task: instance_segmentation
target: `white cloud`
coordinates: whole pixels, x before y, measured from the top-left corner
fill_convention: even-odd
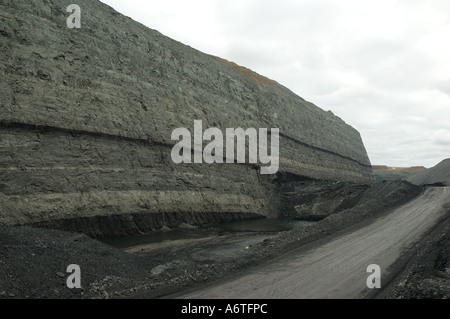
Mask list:
[[[450,156],[449,138],[450,100],[450,40],[450,0],[423,1],[419,0],[336,0],[195,0],[191,1],[171,0],[162,1],[140,0],[102,0],[120,12],[168,36],[205,52],[231,60],[277,81],[325,110],[331,109],[335,114],[360,131],[373,164],[384,164],[394,166],[433,165]]]

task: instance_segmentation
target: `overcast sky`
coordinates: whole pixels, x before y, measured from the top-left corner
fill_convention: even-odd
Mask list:
[[[450,0],[237,0],[101,0],[120,12],[163,34],[206,53],[222,57],[249,68],[282,84],[303,98],[326,110],[330,110],[360,132],[372,164],[395,166],[433,166],[450,155]]]

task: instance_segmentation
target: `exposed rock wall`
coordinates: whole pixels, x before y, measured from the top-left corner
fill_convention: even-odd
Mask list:
[[[235,128],[280,128],[280,171],[320,180],[366,181],[372,179],[372,169],[359,133],[340,119],[304,100],[277,83],[225,60],[204,54],[131,20],[98,1],[77,0],[82,10],[82,28],[68,29],[66,8],[72,1],[16,1],[0,0],[0,167],[0,222],[11,224],[37,224],[74,226],[66,221],[81,218],[92,220],[100,218],[102,225],[90,230],[84,225],[74,229],[101,236],[110,216],[119,216],[124,226],[111,232],[117,234],[148,230],[188,218],[198,223],[235,218],[276,214],[277,197],[272,175],[260,175],[258,165],[236,164],[173,164],[170,157],[172,147],[171,132],[178,127],[193,129],[193,120],[202,120],[204,127]],[[139,224],[139,215],[152,214],[157,222],[147,221]]]

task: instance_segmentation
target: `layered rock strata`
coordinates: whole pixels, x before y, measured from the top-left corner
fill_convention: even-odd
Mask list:
[[[175,142],[171,138],[172,131],[179,127],[192,129],[194,120],[202,120],[204,127],[233,128],[280,128],[280,162],[279,171],[312,179],[366,182],[372,178],[372,169],[359,133],[339,118],[304,100],[277,83],[228,61],[202,53],[162,35],[122,15],[98,1],[78,0],[82,15],[80,29],[70,29],[66,26],[68,1],[15,1],[1,0],[0,5],[0,189],[0,222],[8,224],[30,224],[81,231],[93,236],[116,235],[147,231],[186,222],[197,224],[278,214],[279,201],[275,183],[276,175],[260,175],[260,165],[240,164],[173,164],[170,155]]]

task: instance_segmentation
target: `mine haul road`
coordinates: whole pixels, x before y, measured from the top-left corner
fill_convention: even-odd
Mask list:
[[[335,299],[372,297],[377,289],[368,289],[367,284],[367,278],[372,274],[367,272],[367,267],[372,264],[378,264],[381,269],[381,286],[386,285],[400,266],[393,267],[399,257],[435,226],[439,219],[445,215],[450,201],[450,187],[445,188],[427,188],[420,196],[367,225],[353,231],[334,236],[297,249],[266,264],[257,267],[231,280],[212,284],[177,296],[177,298],[201,299],[205,298],[214,299],[287,299],[330,298]]]

